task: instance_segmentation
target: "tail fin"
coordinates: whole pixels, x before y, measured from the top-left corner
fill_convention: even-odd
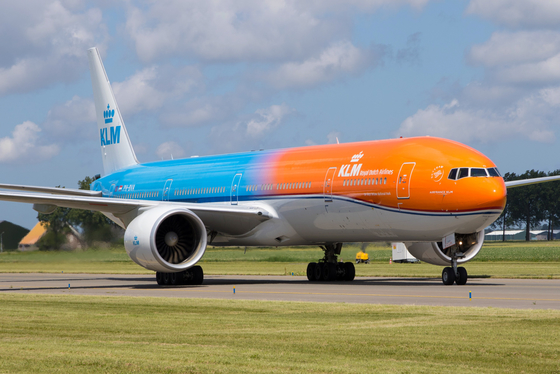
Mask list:
[[[106,175],[128,166],[138,164],[133,148],[111,87],[97,48],[92,48],[88,50],[88,54],[98,127],[100,132],[100,137],[102,156],[104,171]]]

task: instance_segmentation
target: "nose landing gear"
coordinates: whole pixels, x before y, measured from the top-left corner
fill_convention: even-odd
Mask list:
[[[463,267],[457,267],[457,259],[454,255],[452,262],[452,267],[445,267],[442,272],[442,280],[444,285],[452,285],[454,282],[458,285],[466,285],[468,277],[467,270]]]
[[[337,257],[341,253],[342,243],[338,243],[334,244],[328,244],[324,246],[321,246],[325,254],[323,258],[317,263],[313,262],[308,264],[307,269],[307,277],[309,281],[352,281],[355,276],[355,268],[353,262],[345,262],[347,263],[338,262]]]

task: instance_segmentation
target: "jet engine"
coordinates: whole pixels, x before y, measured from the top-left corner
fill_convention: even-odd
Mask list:
[[[124,241],[126,250],[130,258],[139,265],[147,269],[166,273],[183,271],[195,265],[202,258],[207,246],[207,234],[206,229],[201,219],[190,210],[180,207],[161,206],[147,210],[132,220],[125,232]]]
[[[484,230],[477,233],[465,234],[455,234],[455,244],[449,248],[443,249],[442,242],[425,242],[405,243],[408,251],[416,258],[420,260],[434,265],[445,266],[450,266],[453,257],[457,258],[457,263],[460,264],[468,262],[478,254],[484,242]]]

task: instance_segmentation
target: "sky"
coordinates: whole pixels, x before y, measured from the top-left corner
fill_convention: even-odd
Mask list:
[[[560,116],[560,3],[556,0],[313,0],[303,1],[273,0],[199,1],[177,0],[137,1],[28,0],[19,2],[0,2],[0,183],[77,188],[78,180],[103,172],[86,49],[96,46],[100,52],[139,162],[176,158],[310,145],[428,135],[457,140],[483,152],[495,162],[502,173],[559,169],[558,124]],[[0,218],[30,228],[37,222],[37,213],[27,204],[0,202]]]

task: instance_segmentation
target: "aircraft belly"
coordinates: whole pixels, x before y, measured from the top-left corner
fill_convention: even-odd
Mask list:
[[[454,232],[461,233],[469,233],[479,231],[495,220],[500,214],[444,215],[423,214],[419,212],[412,213],[386,209],[345,200],[335,200],[326,204],[323,199],[311,198],[300,198],[296,199],[280,199],[266,202],[278,213],[278,218],[264,222],[242,238],[224,237],[218,236],[213,244],[220,245],[272,245],[276,246],[312,244],[330,242],[417,241],[440,241],[444,236]]]

